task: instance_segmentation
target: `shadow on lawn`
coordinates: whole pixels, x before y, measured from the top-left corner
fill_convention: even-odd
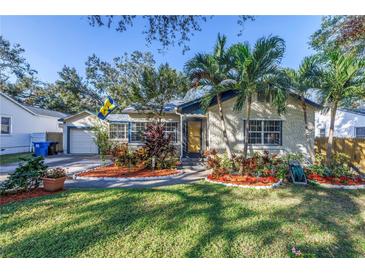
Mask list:
[[[115,191],[111,190],[80,192],[82,196],[88,194],[82,204],[76,205],[65,194],[63,199],[45,198],[38,204],[48,210],[58,207],[69,211],[69,215],[49,227],[31,234],[0,249],[0,257],[80,257],[84,251],[106,241],[111,241],[116,237],[122,237],[126,231],[138,242],[140,234],[151,228],[156,228],[163,233],[178,235],[186,226],[187,221],[191,225],[198,218],[204,220],[204,229],[200,229],[185,240],[192,241],[177,254],[171,255],[163,249],[152,256],[159,257],[179,256],[184,257],[232,257],[273,256],[270,251],[260,252],[264,247],[281,245],[282,250],[288,250],[287,257],[293,244],[299,243],[298,247],[305,255],[319,257],[353,257],[364,256],[363,251],[357,249],[347,222],[352,219],[357,223],[358,234],[364,231],[364,223],[360,215],[361,210],[354,200],[359,194],[354,192],[288,186],[285,192],[278,190],[249,190],[241,192],[240,189],[201,183],[182,187]],[[292,226],[305,227],[307,223],[331,234],[335,240],[328,244],[319,243],[313,244],[303,240],[301,235],[294,235],[286,228]],[[271,208],[273,195],[277,195],[276,199],[299,199],[299,203],[291,205]],[[0,225],[1,231],[10,233],[20,225],[20,220]],[[240,243],[243,238],[256,239],[248,252]],[[25,225],[38,224],[36,217],[45,218],[41,213],[32,220],[28,218],[24,219]],[[130,249],[121,253],[116,250],[113,256],[133,254],[133,241]],[[254,196],[262,204],[256,209],[251,202],[256,202]],[[213,245],[219,243],[216,253],[209,252]],[[154,201],[154,197],[160,197],[161,201]],[[49,218],[57,218],[57,215],[50,215]],[[163,199],[173,195],[173,199]],[[146,243],[153,240],[148,238]],[[147,252],[138,256],[145,256]],[[281,243],[287,244],[284,248]]]

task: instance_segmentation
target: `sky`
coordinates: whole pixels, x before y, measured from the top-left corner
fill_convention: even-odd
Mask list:
[[[142,19],[138,18],[133,27],[122,33],[103,27],[91,27],[86,16],[0,16],[0,34],[12,43],[19,43],[25,50],[24,56],[33,68],[37,70],[39,79],[48,82],[54,82],[58,77],[58,73],[64,65],[75,67],[82,76],[84,76],[86,58],[94,53],[103,60],[110,61],[115,57],[138,50],[143,51],[149,51],[153,53],[157,64],[168,62],[174,68],[182,70],[185,62],[197,52],[211,52],[219,32],[227,36],[228,44],[247,41],[252,44],[260,37],[272,34],[282,37],[286,42],[286,50],[282,65],[286,67],[297,68],[304,57],[313,53],[308,44],[309,38],[320,26],[321,16],[256,16],[254,21],[246,21],[242,36],[237,36],[241,27],[237,23],[237,16],[216,16],[201,25],[203,31],[195,33],[188,45],[192,49],[183,55],[181,46],[171,47],[163,53],[159,53],[160,44],[156,42],[148,46],[142,33],[144,24]]]

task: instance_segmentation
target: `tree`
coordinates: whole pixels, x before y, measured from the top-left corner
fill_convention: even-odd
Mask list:
[[[234,65],[233,79],[235,80],[231,86],[231,88],[238,91],[238,93],[234,107],[235,111],[242,111],[245,104],[246,106],[246,122],[244,126],[245,135],[244,144],[244,157],[247,158],[250,114],[251,115],[252,96],[260,92],[264,92],[274,98],[273,103],[276,106],[279,113],[285,110],[286,92],[285,77],[282,72],[278,67],[285,51],[285,44],[284,40],[276,36],[259,38],[252,49],[248,43],[243,44],[239,43],[232,46],[228,51],[229,54],[232,58]]]
[[[349,16],[324,16],[322,19],[321,28],[314,33],[311,37],[310,45],[315,49],[321,51],[339,49],[342,51],[352,52],[352,51],[361,56],[364,56],[365,52],[365,16],[361,15],[353,15]]]
[[[148,45],[155,41],[159,41],[163,48],[159,50],[165,50],[170,46],[174,46],[176,41],[179,46],[183,47],[183,53],[191,48],[187,45],[194,33],[201,31],[201,24],[214,16],[173,15],[156,15],[152,16],[146,15],[144,16],[139,16],[145,23],[143,34],[146,35],[146,41]],[[110,28],[114,26],[116,31],[120,32],[124,32],[133,26],[134,21],[136,20],[137,16],[124,15],[120,16],[112,16],[114,15],[104,16],[97,15],[95,16],[88,16],[90,26],[106,26]],[[242,15],[238,17],[237,23],[243,28],[244,22],[248,20],[254,20],[253,16]],[[241,30],[239,34],[243,33],[241,28]]]
[[[77,72],[75,68],[64,66],[62,70],[59,73],[59,79],[52,84],[48,84],[43,88],[38,89],[37,91],[31,99],[32,104],[45,108],[72,114],[85,110],[96,112],[102,103],[102,98],[98,92],[90,87],[90,86]]]
[[[320,74],[320,95],[321,103],[325,105],[330,111],[330,125],[326,155],[327,165],[330,165],[332,160],[332,147],[333,143],[334,127],[337,109],[340,107],[348,107],[353,105],[357,100],[365,98],[365,60],[357,58],[356,55],[349,53],[345,54],[338,51],[333,51],[331,52],[326,52],[323,59],[325,62]]]
[[[312,161],[314,161],[314,148],[310,139],[310,131],[308,123],[307,112],[307,104],[305,99],[310,91],[314,89],[319,86],[318,78],[320,70],[319,68],[318,59],[314,55],[309,57],[305,57],[300,65],[298,70],[290,69],[285,69],[285,74],[289,77],[290,81],[290,87],[294,92],[300,96],[302,104],[303,115],[305,127],[305,134],[307,142],[310,147],[310,156]]]
[[[163,64],[159,66],[157,70],[153,68],[145,68],[138,83],[133,83],[132,86],[131,100],[134,102],[133,105],[138,111],[142,111],[152,112],[159,120],[164,114],[164,108],[166,104],[173,100],[182,98],[188,89],[188,82],[186,77],[181,73],[172,68],[167,64]]]
[[[218,38],[212,54],[205,54],[199,53],[185,64],[185,69],[188,75],[193,82],[193,85],[203,87],[210,90],[202,99],[202,108],[206,111],[214,99],[215,97],[217,100],[218,110],[221,124],[225,147],[229,158],[232,158],[232,154],[227,134],[226,123],[223,112],[222,101],[221,94],[231,88],[227,85],[230,79],[230,73],[233,65],[229,56],[226,50],[226,36],[218,34]]]
[[[119,103],[121,109],[122,109],[131,103],[132,86],[138,84],[145,69],[152,69],[156,63],[151,52],[147,52],[133,51],[130,55],[126,53],[122,56],[114,58],[112,63],[105,62],[95,55],[89,57],[86,63],[86,77],[90,85],[100,94],[109,95]]]
[[[31,68],[30,64],[26,60],[23,56],[25,50],[18,44],[13,45],[2,36],[0,36],[0,90],[8,94],[21,101],[30,96],[32,91],[39,83],[39,82],[36,78],[37,71]]]

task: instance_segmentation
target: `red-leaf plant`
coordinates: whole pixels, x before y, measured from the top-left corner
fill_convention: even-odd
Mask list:
[[[148,156],[151,160],[154,156],[157,162],[163,164],[168,157],[173,157],[175,153],[175,148],[172,143],[173,139],[173,134],[166,134],[164,131],[164,123],[152,123],[147,126],[146,132],[144,133],[145,143],[145,148]]]

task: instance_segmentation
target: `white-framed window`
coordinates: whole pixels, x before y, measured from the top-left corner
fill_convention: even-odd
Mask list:
[[[144,141],[144,134],[147,129],[148,124],[152,122],[133,122],[131,123],[130,136],[130,142],[143,143]],[[178,123],[176,122],[163,122],[165,135],[166,134],[172,134],[173,136],[172,140],[176,143],[177,141],[177,135]]]
[[[10,134],[11,132],[11,117],[3,116],[1,118],[1,134]]]
[[[271,98],[270,94],[268,94],[264,92],[257,92],[257,100],[258,102],[269,103],[271,102]]]
[[[319,132],[320,137],[325,137],[326,135],[326,128],[320,128],[320,134]]]
[[[255,145],[282,145],[282,121],[276,120],[250,120],[249,123],[248,143]]]
[[[132,122],[131,125],[130,134],[131,134],[130,138],[130,142],[143,142],[144,140],[144,132],[146,131],[148,122]]]
[[[110,138],[113,139],[120,140],[124,140],[128,139],[128,124],[126,123],[112,123],[111,125],[110,123],[109,130]]]
[[[355,127],[355,137],[358,138],[365,138],[365,127]]]
[[[173,142],[177,143],[177,133],[178,123],[176,122],[165,122],[164,125],[164,130],[165,134],[172,134],[173,137],[172,138]]]

